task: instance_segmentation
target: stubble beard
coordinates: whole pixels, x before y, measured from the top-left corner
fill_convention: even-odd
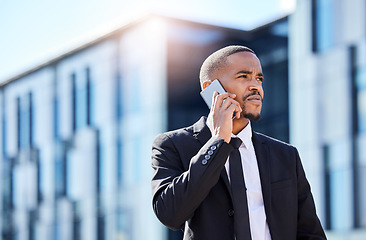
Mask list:
[[[259,120],[260,120],[261,116],[261,115],[259,112],[258,114],[248,113],[246,110],[245,104],[243,104],[242,108],[243,112],[242,110],[242,115],[243,117],[255,122]],[[254,92],[252,93],[247,95],[243,97],[243,101],[245,102],[246,101],[248,97],[255,95],[257,95],[258,94],[261,98],[263,103],[263,99],[262,96],[258,93]]]
[[[261,116],[262,115],[258,114],[247,113],[245,109],[243,109],[243,117],[255,122],[259,120],[260,120]]]

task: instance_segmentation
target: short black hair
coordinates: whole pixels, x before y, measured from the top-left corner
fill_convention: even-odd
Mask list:
[[[215,80],[213,79],[212,78],[212,74],[213,75],[225,65],[227,57],[233,54],[240,52],[248,52],[252,53],[256,55],[254,51],[251,49],[245,46],[237,45],[232,45],[220,49],[216,51],[206,58],[201,67],[200,74],[199,79],[200,77],[200,82],[201,86],[206,81]]]

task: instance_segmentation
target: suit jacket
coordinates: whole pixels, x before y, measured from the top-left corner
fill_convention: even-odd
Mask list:
[[[189,127],[161,134],[155,138],[152,149],[152,165],[154,172],[152,180],[153,208],[156,215],[161,222],[168,227],[175,230],[182,229],[184,233],[184,240],[234,240],[234,214],[230,190],[230,186],[224,165],[233,147],[222,139],[217,137],[212,137],[209,129],[206,124],[206,120],[203,116],[199,121]],[[324,232],[317,216],[313,199],[298,153],[295,147],[263,135],[253,132],[252,139],[258,163],[264,203],[268,226],[273,240],[316,239],[326,239]],[[213,154],[208,154],[208,150],[213,150]]]

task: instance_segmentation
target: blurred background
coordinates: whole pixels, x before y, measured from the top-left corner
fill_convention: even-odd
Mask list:
[[[10,1],[0,0],[0,233],[3,240],[177,240],[182,238],[181,231],[171,231],[158,222],[152,211],[150,181],[153,172],[150,163],[152,141],[158,133],[190,125],[209,112],[200,96],[199,69],[204,59],[215,50],[231,44],[246,45],[254,50],[261,61],[265,78],[264,87],[265,94],[262,120],[252,125],[255,130],[295,145],[299,150],[314,196],[319,216],[330,240],[366,240],[366,13],[366,3],[362,0],[266,0],[253,1],[233,0],[188,0],[184,1],[152,0],[118,0]]]

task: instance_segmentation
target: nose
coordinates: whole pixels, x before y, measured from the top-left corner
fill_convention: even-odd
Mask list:
[[[249,88],[250,91],[255,91],[259,92],[259,87],[257,86],[251,85]]]
[[[251,91],[255,91],[259,92],[261,88],[261,84],[259,82],[256,77],[253,77],[250,82],[249,90]]]
[[[258,78],[253,77],[250,82],[249,89],[248,87],[249,91],[253,94],[257,94],[260,95],[263,100],[264,94],[264,93],[261,82],[257,79]]]

